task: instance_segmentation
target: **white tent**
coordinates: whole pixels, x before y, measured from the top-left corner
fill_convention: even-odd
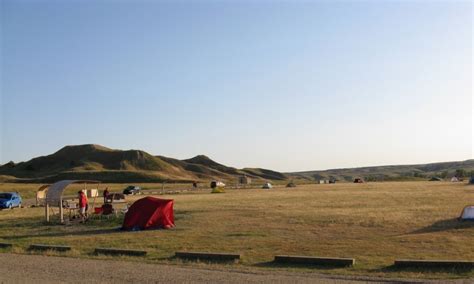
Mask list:
[[[474,220],[474,205],[469,205],[465,207],[464,208],[461,214],[460,219],[463,220]]]
[[[452,177],[451,180],[451,182],[459,182],[459,179],[456,177]]]
[[[211,188],[222,188],[226,186],[226,184],[220,181],[215,181],[215,180],[211,182],[210,185]]]

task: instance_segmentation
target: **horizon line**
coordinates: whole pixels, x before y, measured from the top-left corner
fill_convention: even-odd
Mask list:
[[[282,173],[298,173],[319,172],[335,170],[364,169],[363,168],[387,167],[404,166],[416,166],[425,165],[446,163],[465,162],[472,160],[474,160],[474,158],[470,158],[463,160],[457,160],[441,161],[413,163],[407,164],[384,164],[363,166],[343,167],[338,167],[322,169],[318,169],[291,171],[280,171],[274,170],[270,168],[254,167],[249,167],[247,166],[243,168],[260,168],[274,171]],[[85,144],[72,144],[66,145],[62,147],[58,150],[50,154],[44,155],[39,155],[28,160],[24,161],[16,162],[12,160],[0,165],[3,166],[11,162],[15,164],[24,163],[28,162],[36,158],[52,155],[56,153],[66,147],[93,146],[98,146],[112,150],[121,151],[142,151],[151,155],[155,157],[163,157],[176,159],[182,161],[200,156],[205,156],[217,163],[221,164],[215,161],[205,154],[198,154],[191,157],[190,158],[180,159],[175,158],[158,154],[153,154],[141,149],[118,149],[110,148],[106,146],[100,144],[94,143],[87,143]],[[222,164],[227,167],[235,167]]]

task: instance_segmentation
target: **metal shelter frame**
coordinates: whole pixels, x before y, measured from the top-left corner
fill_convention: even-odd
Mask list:
[[[101,181],[87,180],[62,180],[50,185],[48,189],[46,194],[45,205],[45,214],[46,222],[50,222],[50,208],[55,207],[59,207],[60,222],[64,224],[64,214],[63,197],[63,193],[68,186],[72,184],[84,184],[84,190],[87,189],[87,184],[97,184],[97,190]]]

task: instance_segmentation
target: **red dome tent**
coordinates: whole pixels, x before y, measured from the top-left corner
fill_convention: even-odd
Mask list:
[[[125,216],[122,229],[127,230],[136,230],[153,229],[162,228],[166,229],[174,227],[174,223],[173,200],[160,199],[152,197],[145,197],[132,204]]]

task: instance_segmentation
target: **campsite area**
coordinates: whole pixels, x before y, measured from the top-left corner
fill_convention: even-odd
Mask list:
[[[474,203],[474,186],[463,183],[435,182],[377,182],[360,184],[344,183],[299,185],[293,189],[278,185],[269,191],[258,188],[240,189],[227,189],[225,193],[211,194],[209,189],[178,191],[190,185],[174,185],[174,194],[162,195],[157,197],[174,199],[175,228],[168,230],[155,230],[128,232],[119,230],[124,217],[92,219],[84,224],[62,225],[44,223],[44,208],[40,207],[5,210],[0,211],[0,241],[15,244],[14,249],[3,249],[3,252],[30,253],[27,248],[32,244],[72,245],[72,251],[64,253],[45,252],[49,254],[83,258],[110,258],[93,254],[94,248],[101,247],[112,248],[146,249],[149,253],[146,257],[119,257],[124,260],[154,263],[188,265],[210,265],[205,263],[183,262],[173,258],[175,251],[195,251],[241,253],[241,263],[221,266],[236,269],[270,269],[298,271],[317,271],[322,273],[413,278],[461,278],[474,276],[473,271],[445,270],[398,270],[390,267],[395,259],[474,259],[474,252],[471,248],[474,240],[474,223],[457,221],[463,206]],[[348,257],[357,259],[353,268],[341,268],[333,269],[308,267],[276,266],[272,262],[274,255],[294,255]],[[39,184],[5,184],[0,184],[0,191],[17,191],[27,198],[33,197]],[[121,184],[108,184],[110,190],[117,191],[127,185]],[[160,189],[162,184],[146,184],[147,189]],[[130,203],[144,195],[126,197]]]

